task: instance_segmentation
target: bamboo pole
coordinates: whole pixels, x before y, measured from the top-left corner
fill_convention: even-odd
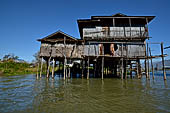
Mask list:
[[[166,75],[165,66],[164,57],[164,53],[163,48],[164,50],[163,45],[163,43],[161,43],[161,50],[162,58],[162,62],[163,70],[164,80],[166,80]]]
[[[41,66],[40,75],[40,79],[42,77],[42,73],[43,63],[43,56],[41,59]]]
[[[152,72],[152,76],[154,80],[154,69],[152,59],[151,49],[149,48],[150,55],[151,59],[150,58],[151,62]]]
[[[52,74],[52,78],[54,78],[54,73],[55,65],[55,61],[53,57],[53,63]]]

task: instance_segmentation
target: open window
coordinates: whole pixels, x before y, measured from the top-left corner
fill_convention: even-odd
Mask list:
[[[100,55],[108,55],[111,56],[109,55],[114,56],[115,55],[115,51],[118,49],[117,44],[113,44],[105,43],[106,44],[101,44],[99,45],[100,51]]]

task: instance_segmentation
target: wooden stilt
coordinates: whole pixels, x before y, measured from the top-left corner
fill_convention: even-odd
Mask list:
[[[161,43],[161,51],[162,59],[162,63],[163,69],[162,67],[163,70],[164,80],[166,80],[166,73],[165,68],[164,55],[164,49],[163,51],[164,47],[163,49],[163,43]]]
[[[37,79],[39,76],[39,61],[37,64]]]
[[[124,69],[125,80],[126,78],[127,80],[127,60],[125,60]]]
[[[70,68],[69,66],[69,71],[68,78],[70,78],[70,73],[71,75],[70,70],[71,66]]]
[[[53,63],[52,74],[52,78],[54,78],[54,73],[55,65],[55,61],[53,57]]]
[[[145,44],[145,72],[146,78],[148,78],[148,74],[147,63],[147,58],[146,45],[146,41]]]
[[[139,72],[138,65],[138,61],[136,59],[136,75],[139,79]]]
[[[147,42],[147,59],[148,71],[148,79],[150,79],[150,67],[149,64],[150,66],[149,61],[149,57],[148,59],[149,55],[149,47]]]
[[[122,68],[124,67],[123,64],[123,45],[122,43],[121,54],[121,58],[122,56],[121,61],[121,79],[123,80],[124,69]]]
[[[104,57],[102,57],[102,81],[104,77],[103,78],[104,74]]]
[[[66,77],[66,57],[64,60],[64,71],[63,69],[64,73],[64,81]]]
[[[46,61],[46,74],[47,76],[48,68],[48,58]]]
[[[48,66],[47,75],[47,79],[49,77],[50,69],[50,64],[51,56],[48,60]]]
[[[83,59],[81,63],[82,69],[82,71],[81,76],[84,77],[84,61]]]
[[[40,79],[42,77],[42,73],[43,63],[43,56],[41,59],[41,66],[40,75]]]
[[[151,62],[152,72],[152,76],[154,80],[154,69],[152,59],[151,49],[149,48],[150,55],[151,59],[150,57]]]
[[[89,79],[89,56],[88,58],[88,68],[87,66],[88,70],[87,75],[87,79]]]
[[[93,66],[94,72],[94,78],[96,75],[96,61]]]
[[[130,64],[130,78],[132,78],[132,61]]]
[[[66,65],[66,78],[68,78],[68,67]]]
[[[121,79],[123,80],[124,69],[122,68],[124,67],[123,64],[123,59],[122,57],[121,64]]]

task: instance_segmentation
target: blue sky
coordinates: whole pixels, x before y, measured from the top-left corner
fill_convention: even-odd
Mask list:
[[[0,0],[0,58],[2,58],[4,54],[12,53],[29,62],[33,60],[33,54],[37,52],[40,47],[40,43],[36,41],[38,39],[48,35],[58,30],[61,30],[75,37],[80,38],[78,29],[77,20],[78,19],[90,18],[90,16],[97,15],[111,15],[119,12],[124,14],[133,16],[137,15],[139,16],[148,15],[152,15],[157,17],[149,24],[149,31],[152,38],[149,42],[164,42],[166,46],[170,45],[169,35],[170,31],[169,24],[170,26],[170,17],[169,13],[170,9],[170,0],[84,0],[86,1],[78,0]],[[153,54],[159,54],[160,50],[160,46],[153,45]],[[166,53],[170,55],[170,49],[165,51]],[[170,60],[170,57],[165,58]]]

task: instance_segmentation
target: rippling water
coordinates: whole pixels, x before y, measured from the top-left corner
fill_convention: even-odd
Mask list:
[[[0,113],[6,113],[4,112],[13,113],[21,113],[25,112],[32,113],[89,113],[114,113],[123,112],[127,113],[128,112],[133,113],[131,112],[142,113],[150,113],[155,112],[161,113],[170,112],[170,76],[167,76],[167,80],[165,83],[162,76],[156,76],[154,80],[146,80],[144,76],[141,80],[137,79],[132,79],[122,80],[114,78],[109,78],[102,80],[98,78],[91,78],[88,80],[80,78],[74,78],[64,81],[60,78],[56,76],[54,80],[43,77],[37,80],[35,75],[19,75],[21,76],[16,76],[0,77]]]

